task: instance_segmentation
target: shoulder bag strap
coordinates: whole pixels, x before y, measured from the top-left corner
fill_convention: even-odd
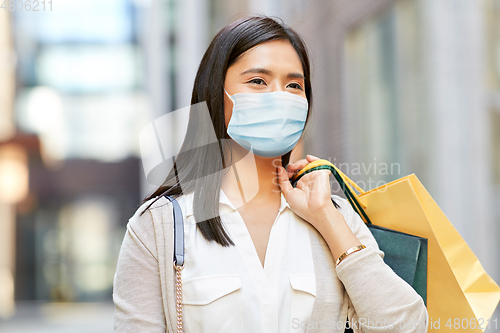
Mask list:
[[[177,328],[177,333],[183,333],[182,310],[182,271],[184,267],[184,226],[182,212],[180,205],[175,199],[166,195],[165,196],[173,205],[174,231],[174,246],[173,263],[176,273],[176,306]]]

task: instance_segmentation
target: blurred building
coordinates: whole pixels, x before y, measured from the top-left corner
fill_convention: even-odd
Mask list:
[[[15,259],[16,244],[15,239],[16,216],[15,205],[26,196],[28,188],[27,154],[25,148],[16,140],[14,116],[12,111],[14,103],[15,71],[15,55],[11,35],[11,18],[8,12],[0,12],[0,318],[13,315],[15,310],[14,297],[14,282],[16,270]]]
[[[491,65],[498,61],[498,40],[493,40],[498,30],[494,25],[499,20],[490,13],[498,13],[498,2],[473,0],[455,2],[415,0],[385,1],[360,1],[331,1],[328,6],[315,6],[314,2],[302,10],[288,14],[290,23],[303,33],[311,48],[315,67],[314,86],[316,101],[316,124],[308,148],[318,154],[344,164],[345,170],[368,189],[373,188],[378,181],[387,182],[412,173],[417,175],[476,254],[489,273],[498,281],[500,277],[498,238],[500,217],[498,210],[500,195],[498,177],[500,170],[498,162],[499,143],[495,135],[499,130],[498,107],[492,102],[497,93],[490,83],[498,80],[498,67]],[[381,163],[399,166],[387,172],[375,171]],[[356,174],[353,166],[357,163],[363,163],[369,171]]]
[[[52,9],[0,11],[0,269],[0,320],[15,314],[14,301],[24,304],[28,301],[47,302],[111,302],[112,285],[118,253],[128,220],[140,203],[140,163],[137,135],[150,118],[150,107],[144,90],[142,52],[137,40],[137,13],[140,8],[130,1],[113,0],[109,1],[67,1],[54,4]]]

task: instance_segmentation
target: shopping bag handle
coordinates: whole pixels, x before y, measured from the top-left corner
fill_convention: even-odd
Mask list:
[[[317,170],[325,169],[330,170],[341,187],[347,199],[358,214],[367,224],[371,224],[371,222],[364,210],[368,206],[359,197],[351,187],[352,185],[361,195],[366,192],[362,189],[352,180],[333,164],[329,160],[320,159],[310,163],[293,175],[290,180],[293,187],[295,187],[299,179],[308,173]]]

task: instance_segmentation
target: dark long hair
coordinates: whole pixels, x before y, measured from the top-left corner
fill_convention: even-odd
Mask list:
[[[223,146],[229,138],[225,124],[224,107],[224,86],[227,70],[243,53],[260,44],[276,40],[288,40],[296,51],[302,63],[305,80],[305,92],[309,105],[307,121],[311,112],[312,98],[309,59],[305,44],[299,35],[281,22],[265,16],[254,16],[238,20],[225,27],[216,35],[202,58],[195,80],[192,94],[190,114],[186,136],[172,168],[162,185],[143,201],[166,195],[176,197],[194,191],[193,209],[198,228],[207,241],[215,241],[223,246],[235,245],[223,227],[219,214],[219,197],[223,169],[232,162],[232,156],[224,156]],[[281,165],[286,168],[289,162],[291,151],[281,157]],[[205,102],[209,112],[202,112],[203,108],[201,102]],[[209,141],[214,132],[216,138]]]

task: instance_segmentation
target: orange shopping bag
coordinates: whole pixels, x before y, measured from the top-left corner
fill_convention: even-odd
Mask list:
[[[500,300],[500,288],[487,274],[472,251],[418,179],[415,174],[407,176],[366,192],[355,186],[360,193],[357,197],[362,205],[373,224],[422,237],[428,238],[428,258],[427,305],[429,316],[429,330],[451,330],[455,332],[470,332],[480,330],[485,330],[489,323],[494,329],[498,323],[492,320],[491,316]],[[355,183],[343,175],[348,183]]]
[[[427,307],[429,315],[429,330],[451,330],[455,332],[473,332],[484,331],[488,325],[494,330],[498,330],[498,320],[490,318],[500,300],[500,288],[487,274],[472,251],[414,174],[399,179],[366,192],[344,174],[337,167],[327,160],[317,160],[309,164],[290,179],[293,185],[303,174],[320,169],[330,169],[336,178],[340,177],[347,188],[348,198],[353,208],[364,220],[369,219],[374,225],[428,239],[427,272]],[[358,195],[352,190],[351,185],[361,193]]]

